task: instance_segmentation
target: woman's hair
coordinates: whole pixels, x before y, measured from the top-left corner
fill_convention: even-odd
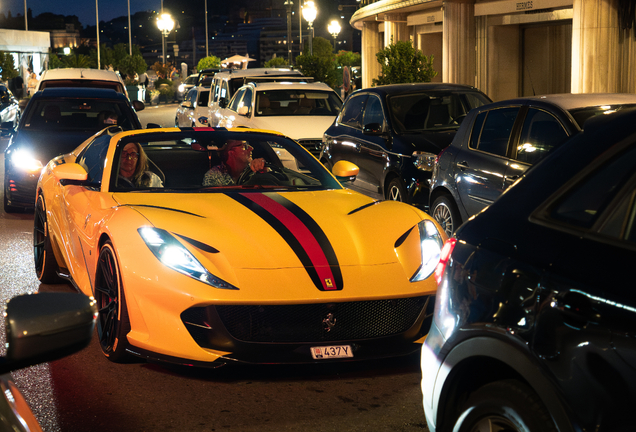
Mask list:
[[[148,169],[148,159],[141,145],[137,142],[130,142],[135,145],[137,149],[137,153],[139,153],[139,157],[137,163],[132,179],[133,184],[137,185],[140,184],[141,178]],[[123,147],[122,150],[123,153]]]

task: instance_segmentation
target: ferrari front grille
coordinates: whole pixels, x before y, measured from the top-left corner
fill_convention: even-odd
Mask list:
[[[207,324],[215,321],[217,316],[231,337],[242,342],[275,343],[296,343],[357,340],[384,337],[403,333],[410,329],[417,321],[427,304],[427,296],[413,298],[335,303],[296,305],[219,305],[206,308],[192,308],[184,312],[182,318],[199,344],[212,335],[204,336],[206,327],[210,330],[216,326]]]

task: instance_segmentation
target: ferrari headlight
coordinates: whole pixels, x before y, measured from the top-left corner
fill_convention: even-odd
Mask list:
[[[410,281],[412,282],[421,281],[429,277],[435,270],[440,260],[440,256],[443,245],[442,237],[435,224],[429,220],[423,220],[418,225],[421,249],[421,266]]]
[[[164,265],[185,275],[219,289],[238,289],[238,288],[213,275],[172,235],[164,230],[151,227],[143,227],[138,229],[140,235],[146,244],[153,253]]]
[[[11,161],[14,167],[19,170],[24,171],[35,173],[41,171],[43,167],[42,162],[34,158],[31,153],[25,150],[19,150],[11,154]]]

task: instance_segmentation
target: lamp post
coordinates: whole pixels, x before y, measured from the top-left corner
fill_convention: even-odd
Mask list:
[[[288,61],[288,65],[292,65],[292,24],[291,20],[293,1],[289,0],[286,0],[284,4],[286,8],[287,14],[287,41]]]
[[[341,27],[338,21],[334,19],[328,25],[328,32],[333,36],[334,40],[334,51],[336,51],[336,40],[341,30]]]
[[[165,46],[166,42],[166,38],[174,27],[174,21],[168,13],[162,13],[157,19],[157,25],[162,34],[162,56],[163,64],[166,65],[166,51]]]
[[[302,11],[302,15],[309,25],[309,47],[310,55],[313,55],[313,23],[317,15],[317,9],[313,1],[305,1]]]

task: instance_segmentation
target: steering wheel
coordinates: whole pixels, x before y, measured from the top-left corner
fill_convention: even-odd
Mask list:
[[[241,173],[236,182],[237,185],[281,185],[281,182],[289,182],[289,178],[282,168],[269,162],[265,162],[263,170],[256,172],[252,171],[249,166]]]

